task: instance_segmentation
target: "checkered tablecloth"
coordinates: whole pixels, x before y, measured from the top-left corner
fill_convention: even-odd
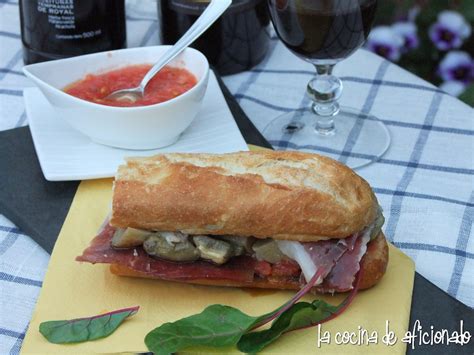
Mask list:
[[[390,129],[392,144],[387,153],[380,161],[358,171],[373,187],[386,216],[385,233],[390,240],[413,259],[419,272],[448,293],[470,306],[474,307],[474,240],[471,236],[474,211],[473,177],[474,173],[474,114],[471,108],[404,70],[364,50],[360,51],[337,66],[336,72],[344,81],[342,104],[370,112],[384,121]],[[0,353],[18,353],[48,265],[49,255],[13,224],[0,215]],[[249,117],[260,130],[280,113],[309,105],[304,88],[313,75],[313,67],[296,58],[277,39],[272,37],[269,53],[265,60],[253,70],[224,78],[225,82]],[[0,0],[0,131],[28,124],[22,97],[23,88],[33,85],[21,74],[22,60],[17,0]],[[156,4],[153,0],[141,1],[136,0],[127,2],[128,43],[131,47],[158,44],[158,26],[156,20]],[[298,141],[289,141],[286,145],[295,149],[298,145]],[[340,154],[357,154],[356,147]]]

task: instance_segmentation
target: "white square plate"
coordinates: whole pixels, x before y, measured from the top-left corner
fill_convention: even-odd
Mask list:
[[[63,120],[55,115],[53,109],[45,98],[37,88],[29,88],[24,90],[24,100],[30,128],[38,158],[44,175],[47,180],[55,181],[94,179],[114,176],[118,166],[123,163],[124,156],[148,156],[159,153],[172,152],[222,153],[249,150],[225,101],[214,74],[210,72],[208,87],[201,110],[195,119],[176,143],[170,146],[153,150],[129,150],[114,148],[97,144],[93,142],[87,137],[72,128]]]

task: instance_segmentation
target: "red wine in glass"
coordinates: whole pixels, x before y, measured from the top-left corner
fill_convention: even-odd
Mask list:
[[[286,113],[270,123],[263,132],[267,139],[278,149],[288,149],[288,140],[292,143],[291,148],[320,152],[342,161],[352,167],[357,167],[369,164],[384,154],[390,144],[390,137],[387,129],[383,123],[374,117],[356,110],[339,106],[338,100],[342,91],[342,81],[331,73],[335,64],[351,55],[362,46],[369,34],[374,20],[377,6],[377,0],[268,0],[268,6],[273,24],[278,36],[289,50],[302,59],[313,64],[316,69],[316,77],[308,83],[307,93],[312,100],[311,110]],[[358,133],[356,158],[344,149],[350,136],[352,140],[356,129]]]

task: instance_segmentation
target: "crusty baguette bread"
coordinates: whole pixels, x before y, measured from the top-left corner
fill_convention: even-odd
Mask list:
[[[259,238],[268,237],[306,242],[329,238],[344,238],[363,229],[374,221],[378,212],[378,203],[368,183],[347,167],[331,159],[314,154],[295,152],[268,151],[264,152],[242,152],[219,155],[201,154],[165,154],[147,158],[129,158],[125,165],[120,166],[114,184],[113,207],[110,225],[123,228],[130,227],[149,230],[180,231],[191,234],[202,234],[252,236]]]
[[[360,289],[366,289],[371,287],[378,283],[384,274],[388,263],[388,246],[385,237],[382,232],[377,237],[368,244],[368,248],[366,253],[362,259],[361,264],[363,271]],[[173,281],[195,284],[216,286],[239,287],[261,288],[272,289],[299,289],[301,286],[297,281],[291,281],[279,282],[261,279],[255,279],[252,283],[239,282],[228,280],[197,279],[193,280],[170,280]],[[121,276],[138,277],[142,278],[161,279],[145,272],[140,272],[119,264],[111,264],[110,271],[114,274]]]

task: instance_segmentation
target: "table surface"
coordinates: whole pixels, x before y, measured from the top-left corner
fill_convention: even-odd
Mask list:
[[[393,142],[386,154],[376,163],[360,169],[358,173],[372,185],[386,217],[384,228],[387,238],[415,261],[417,271],[446,292],[469,306],[474,308],[474,241],[471,237],[474,211],[474,114],[471,108],[419,78],[365,50],[360,50],[337,66],[335,72],[344,82],[344,91],[341,101],[343,105],[355,107],[375,115],[388,125]],[[50,256],[30,238],[0,214],[0,353],[18,353],[36,301]],[[261,130],[275,117],[292,109],[308,106],[309,102],[305,94],[306,83],[315,75],[312,66],[295,57],[272,35],[269,53],[262,63],[250,71],[225,77],[224,81],[257,128]],[[0,131],[27,125],[28,121],[24,108],[22,90],[33,85],[22,73],[22,58],[17,0],[0,1]],[[155,1],[139,1],[127,1],[127,33],[129,46],[145,46],[159,43]],[[299,142],[291,141],[287,146],[296,147]]]

